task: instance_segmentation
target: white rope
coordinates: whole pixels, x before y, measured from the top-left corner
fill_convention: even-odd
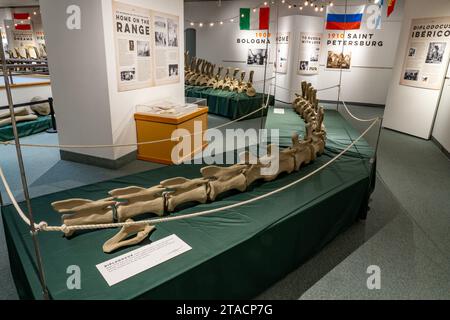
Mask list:
[[[269,81],[270,81],[276,78],[277,77],[271,77],[271,78],[259,80],[260,81],[254,81],[253,84],[263,83]]]
[[[351,113],[346,104],[344,101],[341,101],[345,109],[350,116],[351,117],[356,120],[362,122],[370,122],[381,119],[378,117],[370,119],[362,119],[355,116]]]
[[[7,182],[6,178],[2,169],[0,165],[0,177],[5,187],[6,191],[6,192],[12,203],[19,215],[22,220],[29,226],[31,225],[30,221],[27,216],[23,211],[18,204],[18,203],[11,191],[9,184]],[[39,229],[42,227],[39,225],[35,225],[35,229]]]
[[[300,96],[300,93],[296,90],[289,89],[278,85],[275,85],[276,87],[287,91],[291,93],[299,94]],[[340,85],[335,85],[333,86],[320,89],[317,89],[317,93],[318,92],[329,90],[331,89],[340,87]]]
[[[257,197],[231,205],[219,208],[193,213],[184,215],[161,218],[130,222],[90,225],[66,226],[67,225],[59,226],[49,226],[44,222],[40,223],[41,230],[46,231],[69,232],[79,230],[91,230],[102,229],[117,228],[126,226],[145,225],[149,224],[154,225],[163,223],[176,221],[198,217],[236,208],[253,203],[279,193],[296,185],[325,169],[341,157],[363,138],[377,123],[378,119],[377,118],[368,128],[367,130],[352,143],[331,160],[312,172],[305,176],[285,186],[278,189]]]
[[[180,141],[185,138],[204,134],[209,131],[223,128],[229,126],[234,123],[238,122],[255,114],[262,110],[267,109],[270,102],[271,95],[269,93],[266,103],[260,108],[251,112],[251,113],[244,115],[244,116],[207,130],[203,132],[192,133],[192,134],[181,136],[177,138],[168,138],[159,140],[126,144],[95,145],[68,145],[54,144],[56,145],[48,144],[29,144],[21,143],[22,147],[48,148],[69,149],[93,149],[110,148],[133,147],[159,143],[173,141],[173,142]],[[0,142],[0,144],[5,145],[15,145],[15,142],[12,141],[8,142]]]

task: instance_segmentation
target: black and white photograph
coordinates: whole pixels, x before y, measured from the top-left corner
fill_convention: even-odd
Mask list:
[[[169,77],[175,77],[179,75],[179,68],[178,64],[169,64]]]
[[[305,71],[309,69],[309,61],[300,61],[300,63],[299,70],[301,71]]]
[[[178,23],[175,21],[171,19],[169,19],[167,20],[168,30],[168,46],[171,47],[178,47]]]
[[[154,23],[155,31],[155,45],[159,47],[166,47],[168,44],[168,34],[167,19],[165,18],[156,16],[155,19]]]
[[[127,82],[134,81],[135,79],[136,73],[135,68],[131,68],[133,69],[125,70],[120,72],[121,80],[123,82]]]
[[[155,29],[166,29],[167,27],[167,23],[165,18],[156,16],[155,19],[154,23]]]
[[[167,46],[167,40],[166,33],[164,32],[155,31],[155,42],[156,46],[163,47]]]
[[[321,48],[316,48],[316,50],[312,52],[311,51],[310,62],[317,62],[319,61],[320,49]]]
[[[404,76],[404,80],[411,81],[418,81],[419,71],[420,70],[406,70]]]
[[[426,62],[428,64],[441,64],[443,61],[444,53],[445,55],[446,43],[444,42],[431,42],[429,46]]]
[[[130,52],[134,52],[135,50],[135,41],[133,40],[129,40],[129,50]]]
[[[416,56],[416,52],[418,50],[415,48],[410,48],[409,51],[408,56],[410,57],[414,57]]]
[[[260,66],[264,65],[267,58],[267,49],[249,49],[248,52],[247,65],[260,65]]]
[[[138,57],[150,57],[150,42],[148,41],[137,41],[137,53]]]

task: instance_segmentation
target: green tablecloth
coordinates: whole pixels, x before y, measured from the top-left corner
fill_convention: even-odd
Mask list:
[[[185,86],[185,96],[188,97],[201,98],[206,99],[209,109],[209,113],[226,117],[233,120],[238,119],[259,109],[263,104],[263,94],[259,93],[254,97],[249,97],[244,93],[239,93],[220,90],[216,90],[211,88],[196,86]],[[249,119],[261,117],[261,112],[258,112],[245,119]],[[274,105],[274,97],[270,96],[270,105]],[[263,114],[265,116],[267,112],[266,110]]]
[[[112,230],[97,231],[81,234],[70,240],[65,239],[58,233],[40,233],[39,237],[50,295],[54,299],[239,299],[252,298],[296,268],[366,213],[369,194],[371,167],[367,158],[351,155],[345,156],[323,171],[307,180],[283,192],[252,204],[208,216],[162,224],[151,237],[153,241],[175,234],[192,247],[191,251],[133,277],[112,287],[102,278],[95,265],[136,248],[129,248],[111,255],[104,254],[101,248],[103,243],[118,231]],[[150,187],[169,177],[184,176],[190,178],[199,176],[199,165],[182,165],[163,168],[33,199],[32,204],[37,222],[44,220],[53,225],[60,225],[60,216],[50,208],[50,202],[70,198],[82,198],[95,199],[104,198],[109,190],[132,185]],[[2,209],[2,213],[13,275],[21,298],[41,298],[33,248],[28,230],[10,205]],[[177,214],[181,214],[224,206],[265,194],[296,180],[329,161],[335,154],[327,150],[325,154],[300,172],[284,176],[275,181],[254,185],[247,193],[231,193],[214,203],[189,208]],[[66,270],[71,264],[81,267],[81,290],[67,291],[66,283],[67,277]],[[340,130],[343,141],[350,138]],[[332,123],[326,122],[329,126],[329,131],[333,131]]]
[[[19,137],[24,137],[39,133],[47,130],[52,127],[52,122],[50,116],[39,116],[36,120],[32,121],[20,122],[17,125]],[[14,139],[13,131],[11,125],[7,125],[9,126],[0,127],[0,141],[9,141]]]
[[[292,136],[294,132],[298,132],[302,138],[305,133],[305,124],[299,115],[295,112],[293,108],[277,108],[271,107],[268,112],[266,123],[266,129],[279,129],[280,140],[279,142],[280,146],[287,147],[292,145]],[[359,137],[361,134],[347,123],[347,122],[336,110],[325,110],[325,123],[327,134],[327,140],[326,149],[333,153],[339,153]],[[374,155],[374,150],[367,143],[364,138],[362,139],[347,153],[357,157],[372,158]],[[281,111],[283,114],[276,113]]]

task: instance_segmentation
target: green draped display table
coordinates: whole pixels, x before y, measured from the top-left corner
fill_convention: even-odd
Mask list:
[[[116,285],[109,287],[95,266],[103,262],[137,248],[128,248],[110,255],[103,253],[102,244],[118,231],[114,230],[87,232],[68,240],[58,233],[40,233],[39,237],[50,295],[52,299],[245,299],[252,298],[298,267],[341,233],[366,214],[371,185],[373,169],[369,161],[372,151],[362,140],[351,152],[311,178],[288,189],[258,202],[207,216],[161,224],[151,236],[153,241],[175,234],[188,244],[192,250]],[[163,168],[32,199],[33,212],[37,221],[45,220],[51,225],[60,225],[60,216],[51,209],[50,203],[69,198],[99,199],[106,197],[109,190],[131,186],[151,187],[168,178],[182,176],[189,178],[198,177],[201,165],[183,165]],[[2,210],[12,272],[20,297],[24,299],[37,299],[41,298],[33,247],[29,231],[11,206],[5,206]],[[225,206],[265,194],[299,179],[327,162],[357,134],[337,113],[327,112],[325,123],[327,127],[331,147],[311,165],[294,174],[282,176],[274,182],[254,184],[247,193],[229,193],[214,203],[195,206],[176,214],[182,214]],[[270,109],[268,125],[282,127],[287,136],[302,123],[295,114],[275,115]],[[66,284],[68,276],[67,269],[71,264],[81,268],[81,290],[68,290]]]
[[[244,93],[231,92],[222,90],[218,90],[210,88],[197,86],[185,86],[185,97],[201,98],[206,99],[209,109],[209,113],[219,115],[233,120],[241,118],[261,108],[263,104],[263,94],[259,93],[254,97],[249,97]],[[251,119],[261,117],[262,112],[258,112],[245,119]],[[270,97],[269,105],[274,105],[274,96]],[[267,110],[263,114],[265,117]]]
[[[32,121],[28,121],[22,122],[17,123],[17,127],[20,138],[28,136],[42,132],[52,127],[52,122],[50,116],[39,116],[37,120]],[[11,125],[7,125],[9,126],[0,127],[0,141],[9,141],[14,139],[13,131]]]

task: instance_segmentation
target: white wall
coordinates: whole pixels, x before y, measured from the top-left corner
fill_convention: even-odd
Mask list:
[[[171,97],[182,99],[184,96],[183,77],[179,84],[118,93],[116,74],[115,47],[113,36],[112,0],[41,0],[41,8],[46,36],[51,78],[56,111],[58,115],[58,124],[60,143],[85,145],[102,144],[136,143],[136,134],[133,116],[136,104]],[[162,1],[152,0],[126,0],[122,2],[178,15],[180,16],[180,59],[183,64],[184,35],[183,31],[183,0]],[[79,153],[115,160],[137,148],[75,149]],[[81,30],[67,30],[66,25],[66,8],[73,4],[80,5],[82,21]]]
[[[114,43],[112,7],[112,0],[102,0],[103,6],[103,19],[105,34],[105,46],[108,52],[106,58],[110,104],[112,132],[114,144],[127,144],[136,142],[136,131],[134,117],[135,110],[136,105],[152,101],[163,99],[171,99],[180,102],[184,102],[184,72],[181,72],[180,82],[176,84],[155,87],[118,93],[117,82],[116,63],[114,51]],[[184,33],[183,0],[172,0],[168,1],[152,0],[122,0],[121,2],[130,4],[158,11],[179,16],[180,22],[180,41],[179,45],[180,49],[179,55],[180,59],[180,70],[184,70]],[[116,159],[131,152],[137,148],[115,148],[114,157]]]
[[[390,18],[386,19],[386,12],[383,13],[383,19],[382,30],[376,31],[378,38],[384,41],[384,47],[366,50],[369,54],[356,54],[351,72],[343,72],[342,100],[374,104],[385,104],[396,56],[395,57],[402,23],[404,0],[400,0],[394,13]],[[238,34],[243,33],[239,30],[238,19],[234,24],[228,23],[227,18],[238,16],[240,7],[254,7],[260,5],[261,1],[246,0],[241,1],[223,1],[221,8],[217,7],[217,2],[186,2],[185,7],[185,21],[203,22],[208,21],[222,21],[226,22],[223,26],[210,27],[206,25],[202,28],[197,27],[197,56],[208,59],[217,64],[229,65],[245,69],[251,69],[243,62],[225,63],[224,60],[242,61],[245,56],[245,50],[239,49],[235,43],[235,39]],[[311,7],[302,11],[298,9],[288,9],[286,5],[282,5],[278,12],[274,7],[271,11],[271,32],[276,33],[277,25],[282,32],[282,26],[277,21],[282,21],[282,17],[296,15],[321,17],[323,21],[322,29],[324,32],[325,18],[325,13],[315,12]],[[321,58],[321,66],[319,76],[299,78],[298,82],[305,78],[314,83],[319,89],[339,84],[340,72],[325,70],[327,50],[326,43],[324,43]],[[320,92],[319,98],[325,100],[336,100],[338,89]],[[263,80],[263,71],[259,70],[255,76],[255,80]],[[349,1],[349,4],[367,4],[368,1]],[[335,1],[335,5],[343,5],[345,1]],[[283,76],[279,76],[278,82],[283,83]],[[289,68],[296,67],[296,60]],[[270,67],[268,78],[273,74]],[[298,49],[291,46],[291,52]],[[308,31],[295,29],[295,32]]]
[[[32,98],[39,96],[45,99],[52,97],[52,91],[50,85],[41,85],[37,86],[21,87],[12,88],[12,92],[13,100],[14,104],[18,104],[30,102]],[[8,105],[8,102],[5,89],[0,87],[0,106],[4,106]]]
[[[434,129],[432,134],[435,139],[450,153],[450,68],[448,72],[439,106]]]
[[[1,8],[0,11],[0,30],[2,34],[2,37],[4,45],[8,43],[7,31],[6,27],[5,20],[9,20],[12,19],[11,13],[11,9],[7,8]]]
[[[104,33],[102,21],[102,8],[100,0],[40,0],[41,12],[46,35],[50,74],[55,104],[55,111],[58,115],[59,140],[61,144],[77,144],[81,145],[104,144],[113,144],[112,136],[111,115],[109,108],[109,93],[105,58],[107,53],[104,43]],[[81,9],[81,30],[69,30],[66,26],[66,9],[71,4],[79,5]],[[114,153],[112,149],[77,149],[76,152],[109,159],[114,159]]]
[[[285,102],[289,102],[295,99],[293,89],[298,92],[301,87],[301,81],[307,81],[317,88],[319,87],[319,76],[315,75],[301,76],[297,75],[300,33],[303,32],[322,33],[323,29],[323,17],[293,15],[281,17],[278,22],[278,28],[279,32],[290,32],[290,42],[291,40],[289,55],[288,59],[287,74],[277,74],[277,79],[276,83],[277,87],[276,94],[277,99]]]
[[[411,20],[417,18],[437,17],[450,16],[450,1],[446,0],[431,0],[427,1],[419,0],[407,0],[404,11],[404,18],[394,71],[390,84],[390,88],[386,108],[384,126],[388,128],[429,140],[432,130],[433,122],[436,112],[440,91],[403,86],[399,85],[403,64],[404,58],[408,43],[411,24]],[[449,120],[443,122],[448,125]],[[442,131],[438,129],[438,135]]]

